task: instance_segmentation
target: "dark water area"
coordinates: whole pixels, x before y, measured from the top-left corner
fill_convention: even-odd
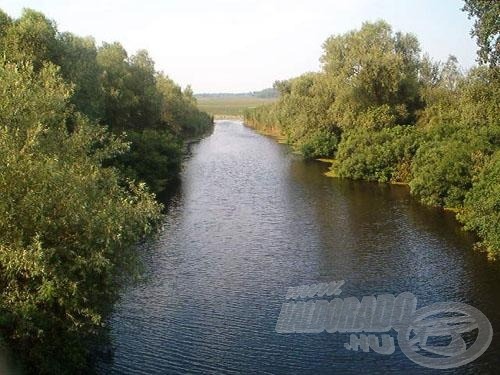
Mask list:
[[[500,284],[500,268],[473,250],[474,236],[462,231],[452,214],[421,205],[410,196],[406,187],[354,181],[324,177],[327,165],[314,161],[306,162],[288,148],[245,127],[239,122],[219,121],[212,135],[192,145],[182,173],[180,186],[168,202],[165,225],[161,235],[143,249],[146,280],[126,290],[111,319],[111,334],[114,350],[114,358],[97,363],[98,372],[102,374],[285,374],[430,373],[486,374],[500,372]],[[474,306],[485,314],[493,326],[493,341],[483,355],[469,364],[451,370],[436,370],[423,367],[409,360],[398,347],[392,355],[349,351],[343,347],[350,340],[347,333],[277,334],[275,327],[288,287],[344,279],[341,298],[410,291],[418,298],[418,308],[437,302],[461,302]]]

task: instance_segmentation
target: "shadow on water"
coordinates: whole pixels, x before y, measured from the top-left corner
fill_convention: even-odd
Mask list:
[[[158,201],[163,204],[164,208],[164,213],[168,213],[168,208],[170,204],[173,200],[182,190],[182,185],[183,181],[180,175],[173,179],[170,183],[165,189],[156,195]],[[186,167],[186,164],[192,156],[192,151],[195,146],[205,137],[207,137],[213,134],[213,126],[208,131],[201,136],[196,138],[186,140],[184,143],[184,151],[182,163],[182,169]]]

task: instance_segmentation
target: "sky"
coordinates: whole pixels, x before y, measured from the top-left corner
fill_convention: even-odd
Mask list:
[[[20,17],[23,8],[37,9],[55,21],[59,31],[69,31],[81,36],[93,36],[98,43],[119,41],[131,55],[140,49],[147,49],[156,64],[156,69],[164,72],[182,86],[191,85],[195,93],[234,92],[256,91],[271,86],[275,80],[291,78],[305,72],[319,70],[323,43],[330,35],[343,33],[360,27],[363,22],[383,19],[390,23],[395,31],[411,32],[418,37],[422,50],[436,60],[444,60],[451,54],[455,55],[465,70],[475,64],[476,45],[470,34],[473,23],[461,9],[463,2],[458,0],[227,0],[78,0],[0,0],[0,8],[13,17]]]

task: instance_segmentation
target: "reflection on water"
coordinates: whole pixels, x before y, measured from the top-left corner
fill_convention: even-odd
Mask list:
[[[441,301],[461,301],[477,307],[491,320],[494,332],[499,329],[500,273],[497,267],[488,263],[483,256],[472,251],[473,237],[462,231],[450,214],[418,204],[403,187],[327,178],[322,175],[327,166],[317,162],[305,162],[287,148],[244,127],[239,122],[219,121],[212,135],[193,146],[183,172],[181,188],[170,201],[164,231],[144,252],[148,281],[127,290],[111,321],[115,351],[113,360],[97,364],[102,374],[247,373],[357,373],[368,370],[372,373],[429,373],[437,371],[420,367],[409,360],[398,349],[390,356],[344,350],[347,334],[276,334],[274,328],[288,286],[344,279],[342,297],[411,291],[418,297],[418,307]],[[486,353],[474,362],[448,373],[491,373],[499,364],[500,339],[497,335]]]

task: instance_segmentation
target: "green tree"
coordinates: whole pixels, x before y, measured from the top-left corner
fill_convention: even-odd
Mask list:
[[[466,2],[465,10],[472,16],[477,18],[473,34],[478,37],[480,60],[490,64],[474,68],[464,75],[455,57],[451,56],[444,63],[434,62],[426,55],[421,57],[417,39],[412,34],[394,33],[389,25],[383,21],[363,24],[360,30],[332,36],[324,43],[323,68],[321,73],[307,73],[289,80],[276,82],[274,87],[281,95],[276,103],[245,111],[245,123],[261,131],[284,136],[288,142],[307,157],[334,156],[332,168],[336,175],[349,178],[409,183],[411,191],[427,204],[454,208],[462,212],[460,218],[467,228],[475,230],[481,237],[490,255],[498,255],[498,193],[494,188],[499,185],[497,156],[500,143],[500,85],[497,65],[499,54],[499,2],[471,0]]]
[[[24,9],[21,17],[11,23],[5,16],[1,17],[4,30],[1,46],[4,54],[8,61],[15,62],[20,62],[27,61],[31,62],[36,70],[40,69],[45,61],[56,61],[59,52],[56,38],[57,30],[55,24],[46,18],[42,13],[29,9]]]
[[[156,74],[153,61],[146,50],[140,50],[130,58],[129,78],[126,81],[127,88],[133,93],[134,101],[132,107],[128,109],[130,114],[130,126],[134,129],[143,129],[154,128],[159,124],[161,113],[161,104],[162,98],[157,89],[156,82]]]
[[[473,150],[464,141],[453,139],[446,139],[438,141],[431,141],[426,143],[420,147],[416,155],[413,165],[413,178],[410,182],[410,187],[412,192],[421,198],[422,201],[430,205],[452,207],[460,207],[467,192],[471,186],[473,161],[472,154]]]
[[[101,80],[103,72],[97,61],[97,50],[94,39],[90,37],[82,38],[68,32],[64,32],[58,36],[60,54],[57,62],[61,68],[61,72],[65,80],[74,84],[74,93],[70,101],[75,105],[77,109],[85,114],[90,118],[94,120],[99,120],[103,118],[104,114],[104,94]]]
[[[125,175],[131,179],[138,181],[144,181],[153,192],[160,193],[173,183],[177,179],[182,159],[182,142],[169,131],[147,129],[141,132],[127,132],[127,138],[131,143],[130,152],[125,153],[118,157],[118,161],[120,168]]]
[[[498,1],[486,0],[464,0],[465,4],[462,10],[468,13],[468,18],[475,18],[474,26],[470,34],[476,38],[479,48],[478,53],[478,58],[479,62],[484,64],[488,63],[492,66],[497,66],[500,61],[500,4]]]
[[[322,57],[323,69],[331,83],[336,96],[330,111],[336,123],[343,129],[351,129],[358,126],[370,127],[376,129],[393,126],[414,123],[416,119],[416,111],[420,106],[418,87],[418,66],[420,49],[417,39],[412,34],[393,33],[391,28],[384,20],[373,23],[364,23],[360,30],[355,30],[343,35],[333,36],[327,39],[323,46],[325,51]]]
[[[72,90],[61,78],[57,68],[52,65],[44,65],[36,72],[32,64],[4,64],[0,65],[0,170],[0,330],[28,361],[36,373],[73,373],[85,367],[90,343],[102,329],[105,317],[118,295],[120,280],[136,267],[133,246],[142,236],[152,231],[154,222],[159,219],[160,207],[142,185],[124,181],[115,169],[102,167],[104,161],[127,150],[127,144],[73,110],[69,104]]]
[[[157,89],[163,98],[161,110],[161,128],[170,130],[183,137],[194,137],[202,134],[206,132],[210,129],[213,123],[213,118],[207,114],[200,111],[197,107],[197,101],[189,84],[184,90],[167,76],[160,72],[157,76]]]
[[[105,107],[104,116],[102,120],[105,124],[109,125],[112,130],[117,131],[128,129],[133,129],[133,125],[131,121],[131,110],[137,102],[137,99],[128,86],[128,82],[130,75],[130,68],[128,62],[128,54],[121,44],[116,42],[111,44],[105,43],[98,49],[97,56],[97,61],[99,66],[102,71],[102,85],[104,93],[104,99]]]
[[[4,50],[3,41],[3,39],[9,27],[10,27],[12,23],[12,19],[4,12],[0,9],[0,50]]]
[[[93,38],[82,38],[69,33],[59,33],[54,23],[38,12],[27,9],[19,19],[13,20],[0,10],[0,332],[27,360],[30,372],[44,374],[84,373],[90,348],[104,328],[106,318],[124,281],[135,274],[137,265],[135,243],[153,231],[160,217],[160,207],[151,191],[159,192],[172,182],[179,171],[184,137],[201,134],[212,126],[213,119],[196,108],[196,101],[190,89],[183,92],[172,82],[162,78],[145,50],[130,57],[120,43],[104,44],[97,49]]]

